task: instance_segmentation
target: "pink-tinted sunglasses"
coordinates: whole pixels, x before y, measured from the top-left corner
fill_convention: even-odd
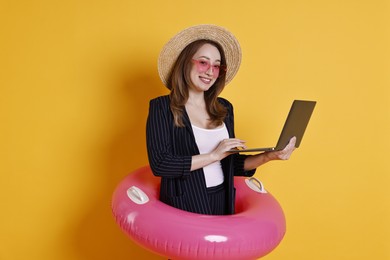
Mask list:
[[[195,59],[192,59],[192,63],[193,61],[196,65],[197,69],[199,73],[204,73],[208,71],[209,71],[210,67],[212,68],[213,76],[213,78],[217,78],[223,75],[226,71],[226,66],[224,65],[214,64],[216,65],[211,65],[209,61],[200,59],[199,60]]]

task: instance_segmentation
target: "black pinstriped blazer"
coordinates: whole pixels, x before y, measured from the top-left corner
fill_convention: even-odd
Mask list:
[[[208,202],[206,184],[203,169],[200,169],[190,172],[192,156],[200,154],[195,139],[189,118],[185,111],[183,121],[186,127],[178,127],[174,126],[173,114],[170,109],[170,100],[169,96],[161,96],[150,101],[149,112],[146,128],[148,157],[151,168],[154,175],[161,177],[160,200],[165,203],[174,207],[195,213],[208,214],[212,212]],[[233,181],[234,175],[239,176],[252,176],[256,170],[246,171],[243,170],[244,161],[247,155],[234,154],[227,157],[221,161],[225,181],[224,182],[227,194],[227,204],[228,214],[234,214],[234,209],[235,191]],[[234,123],[233,108],[230,102],[222,98],[217,100],[227,108],[228,113],[224,121],[228,131],[230,139],[234,137]]]

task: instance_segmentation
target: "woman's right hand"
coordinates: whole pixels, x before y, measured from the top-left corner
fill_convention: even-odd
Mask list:
[[[214,159],[216,161],[224,159],[226,157],[232,153],[228,151],[235,149],[240,148],[246,149],[245,142],[245,141],[240,139],[234,138],[228,138],[230,139],[225,139],[221,141],[215,149],[210,153],[211,155]]]
[[[212,152],[205,154],[201,154],[192,156],[191,169],[191,171],[199,169],[204,167],[210,164],[223,159],[232,153],[233,152],[228,152],[231,150],[237,148],[246,148],[245,143],[245,141],[235,138],[229,138],[231,139],[226,139],[222,140]]]

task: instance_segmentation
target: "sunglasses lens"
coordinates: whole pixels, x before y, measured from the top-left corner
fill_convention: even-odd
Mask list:
[[[210,63],[206,62],[208,61],[199,60],[195,60],[195,63],[196,61],[198,71],[202,73],[208,71],[210,67]]]
[[[215,78],[217,78],[225,73],[226,69],[226,67],[221,65],[211,65],[208,61],[204,60],[194,60],[192,61],[196,64],[198,72],[203,73],[207,72],[210,68],[211,67],[212,69],[214,79]]]

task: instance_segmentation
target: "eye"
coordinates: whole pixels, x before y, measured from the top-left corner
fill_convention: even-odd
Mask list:
[[[213,65],[213,67],[215,70],[219,70],[220,69],[220,65]]]
[[[208,62],[203,60],[200,60],[198,61],[201,66],[205,66],[205,67],[209,65],[209,63]]]

